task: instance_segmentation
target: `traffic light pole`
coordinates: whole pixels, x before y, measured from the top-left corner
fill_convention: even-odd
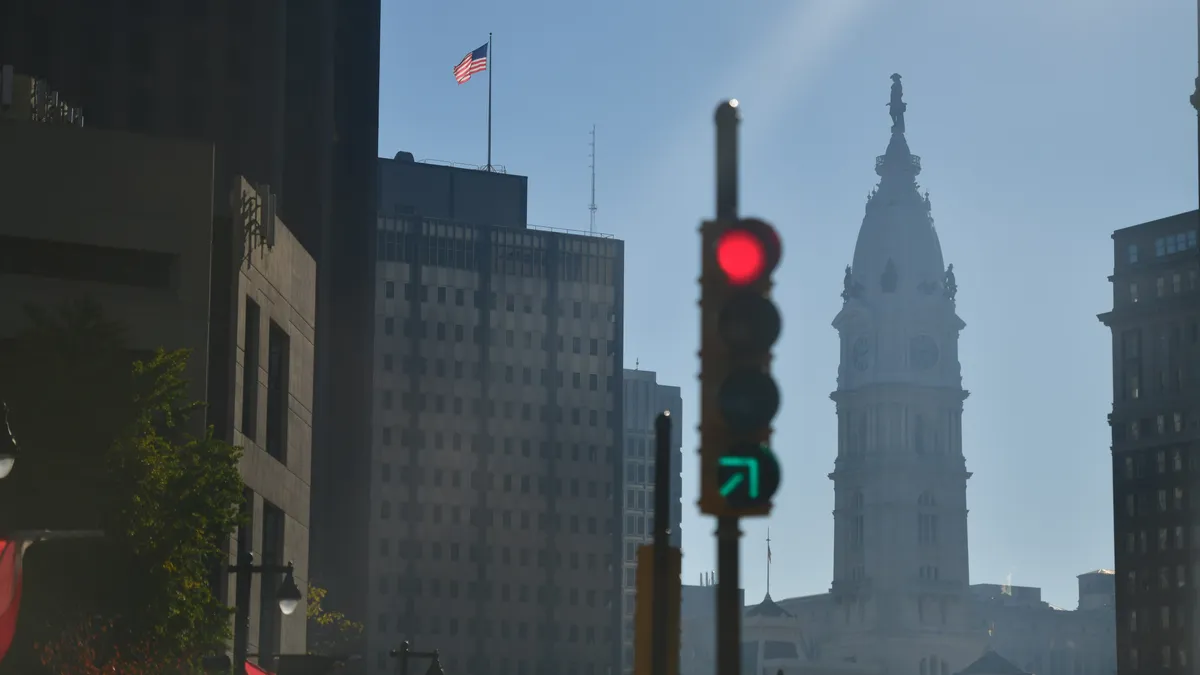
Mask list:
[[[741,668],[741,608],[738,595],[740,575],[740,530],[738,517],[723,516],[718,518],[717,532],[718,583],[716,603],[716,619],[717,675],[739,675]],[[726,101],[718,106],[716,114],[716,216],[718,220],[732,221],[737,218],[738,204],[738,141],[737,128],[740,120],[736,101]]]
[[[670,627],[668,612],[671,567],[668,560],[669,552],[669,537],[671,482],[671,422],[668,411],[658,415],[655,422],[656,455],[655,460],[654,527],[654,569],[656,577],[653,586],[653,610],[652,675],[679,675],[676,673],[668,673],[668,637],[665,633]]]

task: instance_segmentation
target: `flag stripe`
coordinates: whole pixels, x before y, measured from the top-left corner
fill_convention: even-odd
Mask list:
[[[486,44],[469,53],[454,67],[453,71],[456,82],[460,85],[470,80],[473,75],[488,69],[488,45]]]

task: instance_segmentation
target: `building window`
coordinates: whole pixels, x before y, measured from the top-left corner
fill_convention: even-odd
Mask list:
[[[395,294],[395,283],[392,281],[385,281],[385,296],[388,300],[394,298]]]
[[[271,321],[268,339],[268,394],[266,424],[266,451],[273,457],[286,464],[289,382],[290,338],[284,330]]]
[[[244,350],[243,367],[243,386],[241,430],[243,435],[252,441],[257,441],[257,400],[259,377],[259,368],[260,310],[258,305],[248,297],[245,302],[245,318],[243,346]]]
[[[1130,244],[1127,249],[1128,253],[1128,260],[1127,258],[1129,264],[1136,264],[1138,261],[1138,248],[1137,244]]]
[[[1139,296],[1138,285],[1135,281],[1129,284],[1129,298],[1132,303],[1137,303],[1139,300]]]

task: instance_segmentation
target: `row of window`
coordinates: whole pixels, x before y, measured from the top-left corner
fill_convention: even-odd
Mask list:
[[[573,661],[560,663],[537,663],[522,659],[496,658],[490,654],[483,663],[470,663],[467,670],[473,675],[597,675],[604,675],[611,670],[606,662],[598,667],[595,663],[581,663]],[[397,668],[396,659],[390,657],[390,650],[377,651],[376,670],[380,673],[392,673]],[[462,671],[455,656],[447,656],[442,659],[447,671],[453,673]]]
[[[547,422],[568,423],[574,426],[586,425],[593,427],[599,426],[599,410],[547,405],[537,405],[536,421],[543,423]],[[494,400],[471,399],[471,414],[477,416],[485,414],[496,419],[534,421],[534,405],[530,403],[520,403],[518,412],[518,403],[511,401],[503,401],[498,407]],[[464,400],[460,397],[453,397],[448,405],[442,396],[434,396],[434,404],[432,412],[422,405],[425,401],[424,395],[411,395],[406,393],[402,396],[408,399],[407,405],[402,405],[402,410],[440,414],[464,414]],[[395,406],[395,394],[390,388],[380,391],[380,406],[382,410],[393,410]],[[605,426],[611,427],[614,423],[614,411],[604,410]]]
[[[1184,273],[1180,272],[1171,273],[1170,276],[1157,276],[1154,281],[1154,296],[1158,299],[1164,298],[1170,295],[1181,295],[1185,290],[1189,292],[1197,290],[1198,282],[1200,282],[1200,270],[1191,269],[1186,272],[1186,284]],[[1145,286],[1140,282],[1134,281],[1129,283],[1129,302],[1134,303],[1140,302]]]
[[[460,360],[451,361],[438,358],[433,360],[432,372],[435,377],[461,379],[468,377],[478,380],[483,378],[483,365],[477,361],[467,362]],[[422,357],[406,357],[401,359],[401,373],[405,375],[419,375],[424,376],[430,374],[429,360]],[[586,374],[587,390],[597,391],[600,375],[592,373],[571,372],[571,382],[572,389],[583,390]],[[538,385],[547,386],[556,380],[559,387],[566,387],[566,372],[561,370],[555,371],[543,368],[539,370]],[[498,364],[494,366],[496,379],[509,384],[517,384],[516,366]],[[529,367],[521,367],[520,383],[524,385],[532,385],[534,368]],[[392,354],[386,353],[382,355],[382,368],[384,372],[394,372],[395,360]],[[607,375],[605,391],[612,392],[614,385],[615,375]]]
[[[917,515],[917,540],[920,545],[933,546],[939,544],[939,520],[936,514],[921,513]],[[865,524],[863,515],[854,515],[849,518],[849,527],[845,535],[851,550],[861,550],[863,546],[865,537]]]
[[[473,435],[468,439],[471,452],[489,453],[494,452],[499,444],[505,455],[513,455],[519,444],[521,456],[529,459],[532,454],[532,442],[528,439],[516,439],[509,437],[498,439],[493,436]],[[428,449],[431,438],[434,449],[443,449],[445,438],[442,432],[436,431],[428,433],[423,430],[413,430],[402,428],[399,434],[401,445],[409,449],[415,450]],[[572,443],[569,447],[569,455],[571,462],[580,462],[585,456],[588,463],[596,463],[600,455],[598,446],[591,444],[584,446],[578,443]],[[542,440],[538,445],[538,454],[541,459],[553,459],[562,461],[568,454],[564,452],[564,443],[552,443]],[[450,434],[450,447],[454,450],[461,450],[465,444],[462,434]],[[381,439],[386,436],[386,442],[381,440],[382,445],[390,445],[395,435],[390,426],[386,426],[381,429]],[[384,463],[380,469],[381,481],[390,482],[391,470],[390,464]],[[612,461],[613,451],[611,447],[606,447],[603,454],[605,464]]]
[[[428,234],[422,235],[379,229],[377,233],[377,260],[387,262],[396,262],[470,271],[478,271],[488,264],[495,275],[545,279],[551,278],[550,260],[545,249],[522,246],[507,246],[497,243],[493,245],[489,260],[479,255],[476,242],[458,238]],[[559,250],[557,261],[557,278],[562,281],[609,285],[615,284],[618,276],[616,258],[609,256],[590,255]],[[545,233],[543,237],[561,237],[568,247],[575,243],[560,235]],[[406,223],[410,228],[417,223]]]
[[[410,486],[431,485],[435,487],[446,487],[457,488],[462,487],[464,474],[469,474],[471,489],[477,491],[496,490],[498,477],[495,473],[479,470],[467,472],[457,469],[430,468],[419,466],[406,470],[400,480],[402,484]],[[537,476],[536,481],[536,491],[538,496],[573,497],[583,497],[586,485],[586,497],[597,498],[601,492],[599,481],[592,480],[584,481],[573,478],[560,478],[552,479],[546,476]],[[518,484],[522,493],[529,494],[534,486],[531,476],[520,476]],[[514,491],[513,475],[504,475],[500,483],[506,492]],[[383,464],[381,468],[381,482],[391,482],[390,464]],[[603,499],[612,499],[612,483],[605,481],[603,485]]]
[[[1138,609],[1133,609],[1128,612],[1128,630],[1132,633],[1138,632],[1140,628],[1151,633],[1161,630],[1169,630],[1173,628],[1185,628],[1187,624],[1187,609],[1184,605],[1169,606],[1165,605],[1158,608],[1158,612],[1148,612],[1144,613],[1156,618],[1152,625],[1139,625],[1151,623],[1143,619],[1139,622],[1140,615]]]
[[[541,549],[536,555],[538,567],[576,570],[580,569],[581,557],[588,571],[594,571],[598,569],[600,558],[594,553],[582,555],[574,549],[566,555],[565,567],[563,552]],[[498,556],[495,547],[472,544],[466,547],[467,562],[491,564],[514,564],[511,546],[500,547]],[[409,539],[396,540],[394,548],[397,558],[411,560],[424,560],[425,550],[432,543]],[[378,544],[378,553],[380,557],[389,557],[393,549],[391,539],[380,538]],[[612,553],[604,553],[602,557],[605,570],[610,570],[612,566]],[[414,580],[413,594],[419,595],[421,586],[419,580]],[[491,597],[485,591],[484,598]]]
[[[1169,450],[1157,450],[1153,456],[1153,469],[1156,474],[1161,475],[1168,473],[1168,469],[1172,473],[1184,472],[1185,468],[1185,450],[1180,448]],[[1127,455],[1121,460],[1124,468],[1123,473],[1124,479],[1129,480],[1142,478],[1148,475],[1147,465],[1150,460],[1143,454]],[[1187,454],[1186,468],[1190,473],[1200,469],[1200,453],[1193,452]]]
[[[1127,439],[1131,441],[1165,437],[1186,432],[1189,418],[1182,411],[1168,414],[1159,414],[1153,418],[1146,417],[1129,421],[1123,425],[1118,423],[1113,425],[1114,441],[1122,441]],[[1128,437],[1118,432],[1123,428],[1128,430]],[[1198,421],[1192,418],[1191,422],[1194,427]]]
[[[570,317],[574,319],[583,319],[585,314],[592,320],[606,319],[610,321],[615,320],[615,315],[610,305],[578,301],[560,300],[557,305],[548,298],[542,297],[540,301],[533,296],[505,294],[504,311],[517,312],[519,307],[526,314],[533,314],[536,307],[541,314],[548,315],[557,309],[557,314],[564,317],[568,315],[567,307],[571,308]],[[465,306],[467,289],[403,283],[403,299],[410,302],[419,298],[419,302],[430,302],[431,294],[439,305]],[[396,292],[396,282],[388,280],[384,282],[384,298],[394,300]],[[472,307],[478,309],[482,307],[484,294],[481,290],[470,290],[472,297]],[[498,309],[499,294],[492,292],[488,294],[487,304],[490,309]],[[432,287],[434,292],[430,293]]]
[[[582,642],[586,644],[596,644],[598,632],[594,626],[581,627],[575,624],[564,626],[557,624],[546,624],[552,628],[544,639],[573,643]],[[516,638],[527,639],[530,635],[528,622],[497,621],[497,636],[502,639]],[[464,630],[474,625],[475,629],[465,631],[468,636],[479,638],[492,638],[491,623],[486,621],[472,622],[464,620]],[[441,616],[426,616],[426,624],[423,628],[430,635],[442,635],[443,625]],[[460,621],[456,618],[450,618],[445,621],[445,634],[451,636],[459,635]],[[377,622],[377,630],[381,633],[389,631],[389,614],[379,614]],[[403,632],[406,627],[399,622],[395,622],[396,630]]]
[[[1186,550],[1188,545],[1184,526],[1177,525],[1172,527],[1161,527],[1157,528],[1155,552],[1163,552],[1173,550]],[[1125,543],[1124,547],[1126,554],[1145,554],[1149,552],[1149,538],[1147,530],[1141,530],[1134,532],[1126,532],[1124,536]],[[1200,548],[1200,526],[1193,526],[1191,544],[1193,548]]]
[[[1175,667],[1186,668],[1188,664],[1188,652],[1185,646],[1179,646],[1163,645],[1159,651],[1159,664],[1164,668],[1171,668]],[[1137,646],[1129,649],[1128,663],[1131,671],[1135,671],[1143,667]]]
[[[460,344],[466,341],[466,325],[418,319],[405,319],[401,322],[403,338],[425,339],[434,338],[440,341],[452,341]],[[490,330],[483,325],[472,325],[471,330],[471,343],[477,345],[488,344],[494,346],[517,348],[516,330],[508,329],[503,332],[503,345],[499,344],[500,329],[495,327]],[[535,344],[543,351],[555,350],[559,353],[566,353],[566,337],[558,334],[556,341],[550,334],[543,333],[535,340],[535,331],[523,331],[522,348],[533,349]],[[600,356],[601,343],[604,343],[604,355],[609,356],[615,355],[615,342],[610,339],[589,338],[587,352],[591,356]],[[383,335],[394,336],[396,321],[394,317],[388,316],[383,319]],[[582,336],[571,337],[571,353],[581,356],[584,352]]]
[[[549,517],[544,513],[538,513],[539,532],[563,532],[571,534],[587,534],[594,535],[599,532],[598,517],[581,517],[577,515],[562,516],[561,514],[553,514]],[[520,526],[514,526],[513,512],[506,510],[500,513],[499,526],[505,529],[516,529],[527,530],[531,529],[530,512],[520,511],[516,519]],[[493,515],[486,510],[476,514],[472,508],[472,524],[486,527],[495,525]],[[443,521],[442,505],[432,505],[430,523],[439,524]],[[391,514],[390,503],[385,501],[381,503],[380,520],[388,520]],[[441,560],[439,544],[434,542],[430,557],[435,560]],[[448,519],[452,525],[461,522],[457,506]],[[399,503],[399,518],[404,519],[406,515],[411,515],[411,510],[403,508],[409,504]],[[457,544],[453,544],[448,558],[453,561],[458,559]],[[565,527],[555,526],[555,521],[561,520],[565,521]],[[606,527],[605,533],[611,533],[611,527]],[[612,519],[605,519],[610,523]]]
[[[1197,248],[1197,230],[1193,229],[1167,236],[1156,238],[1155,243],[1155,257],[1162,257]],[[1131,264],[1139,263],[1140,253],[1138,244],[1129,244],[1127,248],[1127,261]]]
[[[461,598],[473,601],[494,601],[492,589],[497,587],[500,601],[509,602],[518,597],[520,602],[529,602],[529,586],[519,585],[516,594],[509,583],[491,584],[473,581],[463,582],[453,579],[443,580],[435,578],[423,579],[405,573],[396,577],[394,584],[389,584],[389,576],[378,577],[378,595],[384,597],[394,594],[405,596],[455,600]],[[536,603],[540,605],[562,605],[600,607],[597,590],[581,590],[575,584],[565,591],[561,586],[536,586]]]
[[[1185,501],[1185,492],[1184,488],[1176,486],[1170,489],[1162,488],[1150,493],[1131,493],[1125,495],[1125,507],[1126,515],[1130,517],[1145,516],[1155,513],[1165,513],[1169,511],[1181,511],[1185,509],[1185,502],[1187,508],[1194,509],[1200,508],[1200,493],[1194,492],[1187,493],[1188,497]]]
[[[1164,591],[1192,586],[1200,589],[1200,564],[1192,565],[1190,577],[1188,567],[1183,564],[1172,566],[1161,566],[1156,569],[1144,570],[1132,569],[1125,572],[1123,592],[1128,595],[1136,595],[1142,592],[1155,590]]]

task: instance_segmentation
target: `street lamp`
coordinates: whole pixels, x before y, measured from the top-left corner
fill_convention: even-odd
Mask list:
[[[19,452],[19,448],[16,440],[12,433],[8,420],[8,408],[6,403],[2,403],[4,422],[4,434],[0,439],[0,479],[7,477],[11,472],[13,468]]]
[[[410,642],[404,641],[399,649],[394,649],[389,652],[389,656],[400,659],[400,675],[408,675],[408,661],[412,658],[428,658],[433,660],[425,675],[445,675],[440,663],[439,651],[435,649],[431,652],[419,652],[411,650]]]
[[[254,564],[254,554],[249,551],[241,551],[238,555],[238,563],[228,567],[228,572],[236,575],[234,654],[233,663],[235,675],[244,675],[248,654],[249,620],[251,596],[251,580],[253,574],[283,574],[284,578],[276,592],[276,597],[280,611],[286,616],[294,613],[303,597],[294,579],[294,566],[292,562],[282,565],[267,564],[259,565]]]

